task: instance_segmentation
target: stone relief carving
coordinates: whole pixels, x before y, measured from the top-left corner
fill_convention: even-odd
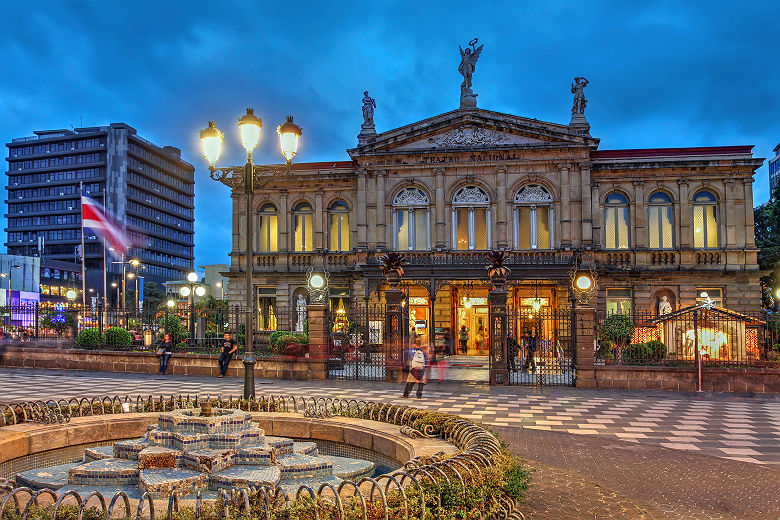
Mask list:
[[[514,202],[517,203],[552,203],[553,199],[550,193],[544,188],[538,185],[528,185],[519,190],[515,197]]]
[[[457,148],[461,147],[491,146],[508,143],[510,139],[505,135],[489,130],[474,127],[466,126],[449,131],[437,136],[429,138],[429,142],[435,147]]]
[[[476,186],[467,186],[460,189],[455,195],[452,200],[453,204],[489,204],[490,200],[487,194],[483,189]]]
[[[393,206],[414,206],[429,205],[429,199],[419,188],[406,188],[397,194],[393,201]]]

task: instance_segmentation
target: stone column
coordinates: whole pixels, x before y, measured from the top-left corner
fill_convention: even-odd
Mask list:
[[[323,230],[323,223],[325,218],[325,214],[323,206],[323,195],[321,191],[317,191],[315,194],[314,215],[313,214],[314,239],[313,241],[315,250],[318,249],[326,248]]]
[[[326,363],[328,355],[329,341],[329,336],[327,331],[328,321],[327,306],[323,304],[317,304],[313,303],[308,305],[307,310],[307,315],[309,323],[309,336],[308,340],[309,354],[309,379],[322,380],[327,378]]]
[[[385,335],[383,344],[386,349],[386,381],[403,382],[405,361],[404,356],[405,343],[404,310],[402,303],[405,296],[403,292],[398,289],[399,277],[395,276],[388,276],[388,280],[391,286],[385,293]]]
[[[634,193],[634,208],[633,215],[631,215],[630,220],[633,224],[633,229],[632,238],[630,242],[631,249],[636,250],[646,250],[648,245],[647,228],[647,212],[644,200],[643,185],[643,181],[633,181]]]
[[[721,204],[723,210],[725,229],[724,239],[720,245],[724,248],[737,248],[736,231],[736,223],[735,206],[733,202],[733,196],[732,192],[735,186],[734,179],[727,177],[723,179],[724,186],[723,197]]]
[[[385,251],[387,248],[386,211],[385,200],[385,182],[386,170],[375,170],[376,194],[376,247],[377,251]]]
[[[574,326],[573,330],[576,352],[576,368],[575,387],[580,388],[597,388],[595,373],[594,358],[594,336],[595,310],[592,306],[573,306],[574,318]]]
[[[366,181],[367,171],[362,169],[357,171],[358,183],[356,216],[357,222],[357,232],[358,238],[357,249],[360,251],[367,251],[367,217],[366,206],[367,202],[366,187]]]
[[[490,371],[490,385],[509,385],[509,378],[507,348],[507,329],[508,325],[507,306],[507,293],[504,279],[493,279],[494,287],[488,294],[489,314],[489,327]]]
[[[496,200],[496,217],[497,237],[496,246],[500,249],[504,249],[509,247],[508,236],[507,206],[507,198],[506,194],[507,186],[507,168],[504,166],[498,166],[495,171],[497,191]],[[493,248],[493,244],[489,244],[489,248]]]
[[[755,233],[754,224],[753,201],[753,196],[752,185],[755,180],[751,177],[743,179],[745,208],[746,215],[745,222],[745,248],[755,248]]]
[[[442,250],[446,248],[446,226],[445,203],[445,180],[444,178],[445,168],[441,167],[437,167],[432,169],[435,179],[435,213],[434,217],[435,223],[435,249]]]
[[[688,181],[684,180],[678,180],[678,185],[679,209],[680,215],[679,217],[680,225],[678,242],[680,247],[684,249],[692,247],[693,241],[692,224],[693,216],[689,202],[689,188]]]
[[[582,220],[581,224],[582,228],[582,246],[588,249],[593,248],[593,218],[592,197],[591,176],[590,178],[591,162],[581,162],[579,166],[581,170],[581,182],[582,214],[581,216]]]
[[[571,226],[570,186],[570,175],[571,163],[558,163],[561,198],[561,248],[566,249],[570,249],[572,245]]]
[[[277,219],[278,231],[279,235],[278,240],[278,247],[280,252],[288,252],[290,249],[288,239],[289,234],[288,229],[291,217],[290,212],[288,194],[287,190],[280,190],[280,205]]]

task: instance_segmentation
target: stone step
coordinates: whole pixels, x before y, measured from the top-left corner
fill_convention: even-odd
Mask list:
[[[225,449],[219,450],[205,449],[185,452],[181,460],[183,466],[192,470],[203,472],[209,474],[215,473],[232,466],[237,463],[238,454],[239,452],[233,449]]]
[[[314,456],[318,456],[318,448],[316,442],[297,442],[297,441],[293,443],[293,452],[295,453]]]
[[[117,458],[131,460],[138,460],[138,453],[149,445],[149,441],[143,437],[138,439],[132,439],[116,442],[114,445],[113,454],[114,458]]]
[[[277,456],[287,454],[293,453],[294,441],[288,438],[277,437],[273,436],[265,436],[265,444],[273,447]],[[254,443],[257,444],[262,444],[260,443]]]
[[[76,485],[121,486],[137,484],[139,472],[137,462],[132,460],[110,458],[81,464],[69,470],[69,474],[68,483]]]
[[[16,475],[16,485],[19,487],[25,486],[35,490],[46,488],[56,490],[68,484],[68,480],[71,469],[84,464],[83,463],[70,463],[44,468],[25,471]]]
[[[174,432],[195,434],[206,433],[219,433],[240,432],[253,426],[251,413],[237,410],[214,409],[212,416],[200,416],[198,410],[179,410],[161,414],[158,420],[159,428]]]
[[[327,461],[332,464],[332,472],[334,476],[344,480],[358,480],[364,477],[373,476],[376,468],[376,464],[372,462],[360,459],[336,456],[320,456],[319,458]]]
[[[234,449],[244,446],[263,444],[265,440],[263,429],[252,427],[239,432],[207,433],[184,433],[160,429],[156,429],[149,432],[149,445],[163,446],[184,451],[194,451],[208,449]]]
[[[205,489],[208,484],[208,475],[200,472],[181,468],[167,468],[163,469],[145,469],[140,471],[139,480],[139,486],[142,490],[150,493],[153,498],[168,498],[175,487],[178,495],[188,495],[194,493],[199,489]]]
[[[332,476],[332,462],[307,455],[293,453],[284,455],[277,456],[276,463],[280,470],[283,480],[297,479],[305,479],[326,476]]]
[[[154,469],[173,468],[181,465],[183,453],[182,451],[160,446],[150,446],[143,449],[138,455],[138,467],[140,470],[147,469]]]
[[[268,466],[274,464],[276,455],[275,449],[271,446],[267,444],[262,445],[243,447],[239,449],[234,458],[234,463],[239,465],[262,466]]]
[[[280,468],[273,466],[265,467],[242,466],[238,465],[224,470],[209,477],[209,489],[213,490],[224,489],[230,490],[235,487],[241,488],[242,487],[247,488],[253,486],[258,487],[265,484],[276,485],[280,482],[281,475]]]
[[[89,448],[85,450],[84,459],[85,462],[90,462],[96,460],[100,460],[108,458],[114,458],[114,446],[104,446],[102,447]]]

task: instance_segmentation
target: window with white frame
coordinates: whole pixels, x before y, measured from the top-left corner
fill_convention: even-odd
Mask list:
[[[514,199],[515,208],[514,213],[514,240],[516,249],[549,249],[553,247],[553,199],[551,195],[544,187],[537,185],[529,185],[520,189]]]
[[[417,188],[406,188],[398,193],[393,200],[393,208],[394,250],[426,250],[430,248],[429,218],[429,199],[423,191]]]
[[[718,235],[718,222],[717,199],[711,192],[704,190],[698,192],[694,198],[693,212],[694,235],[694,247],[703,249],[712,248],[717,248],[719,244]]]
[[[673,212],[672,201],[669,195],[663,192],[657,192],[650,196],[648,203],[649,229],[649,247],[653,249],[666,249],[674,247],[673,219]]]
[[[329,209],[330,227],[329,233],[330,237],[330,251],[336,251],[345,252],[349,251],[349,209],[346,203],[342,201],[337,201],[332,204]]]
[[[257,237],[257,250],[260,252],[278,252],[278,217],[276,208],[273,204],[269,203],[262,206],[258,214]]]
[[[456,192],[452,200],[453,224],[453,239],[454,249],[461,250],[483,250],[488,249],[490,242],[490,214],[489,210],[490,200],[486,192],[478,186],[465,186]]]
[[[608,288],[606,291],[606,310],[608,315],[616,314],[631,315],[632,301],[632,290],[629,288]]]
[[[293,209],[294,249],[295,252],[304,252],[313,251],[313,211],[311,205],[306,202],[301,202]]]
[[[609,195],[605,202],[605,247],[608,249],[628,249],[630,244],[629,223],[629,205],[628,200],[625,195],[616,192]]]

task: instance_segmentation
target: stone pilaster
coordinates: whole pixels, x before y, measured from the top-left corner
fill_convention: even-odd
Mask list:
[[[678,239],[679,246],[683,249],[692,247],[693,240],[692,225],[693,216],[689,200],[689,183],[685,180],[678,180],[679,214],[680,212],[680,235]]]
[[[277,219],[278,231],[279,235],[278,240],[278,247],[280,252],[287,252],[290,250],[289,243],[289,237],[288,227],[290,223],[289,196],[287,190],[280,190],[280,205]]]
[[[568,249],[572,247],[571,220],[570,189],[570,177],[571,163],[558,163],[561,198],[561,248]]]
[[[445,168],[441,167],[437,167],[432,169],[435,179],[435,249],[442,250],[447,247],[446,230],[445,199],[445,195],[444,178]]]
[[[744,195],[745,221],[745,248],[755,248],[754,212],[753,214],[753,196],[752,185],[755,180],[751,177],[743,179]]]
[[[724,215],[724,221],[725,233],[721,241],[721,247],[728,248],[737,248],[736,227],[736,220],[734,198],[732,192],[736,186],[733,178],[725,177],[723,180],[724,185],[723,196],[721,203],[723,210],[721,214]]]
[[[323,206],[323,195],[321,191],[317,191],[315,194],[315,199],[313,220],[314,234],[314,238],[313,242],[315,250],[318,249],[327,248],[323,226],[324,220],[327,216]],[[327,225],[325,227],[327,230]]]
[[[596,388],[595,370],[594,361],[594,336],[595,308],[588,306],[578,306],[574,308],[574,334],[576,353],[576,371],[575,386],[578,388]]]
[[[507,185],[507,168],[504,166],[500,166],[495,169],[496,197],[496,220],[497,236],[496,245],[498,249],[504,249],[509,248],[508,233],[507,206],[507,199],[506,195]],[[490,243],[489,247],[493,247]]]
[[[317,304],[313,303],[308,305],[307,310],[307,315],[309,323],[309,347],[310,379],[321,380],[326,379],[326,364],[328,353],[329,342],[327,329],[328,323],[327,306],[323,304]]]
[[[602,226],[603,212],[600,206],[600,191],[599,193],[600,186],[599,182],[591,182],[591,199],[592,237],[594,249],[600,247],[602,234],[601,231]]]
[[[633,229],[629,243],[632,250],[646,250],[648,246],[647,225],[647,218],[648,218],[646,206],[644,200],[644,183],[641,181],[633,181],[632,184],[634,188],[634,197],[633,211],[630,217]]]
[[[582,162],[579,164],[581,172],[581,180],[582,236],[582,246],[588,249],[593,248],[593,215],[591,187],[591,179],[590,175],[591,167],[591,162]]]
[[[367,202],[366,185],[367,170],[358,170],[357,173],[358,186],[357,195],[357,207],[355,212],[357,221],[357,232],[358,238],[357,249],[360,251],[367,251],[367,217],[366,206]]]
[[[385,200],[385,178],[387,174],[386,170],[375,170],[376,196],[376,250],[383,251],[387,249],[386,211]]]

